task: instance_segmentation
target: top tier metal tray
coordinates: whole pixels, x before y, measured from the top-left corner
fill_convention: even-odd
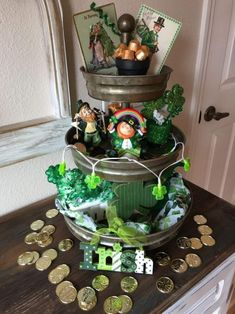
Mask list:
[[[161,70],[160,74],[154,75],[123,76],[105,75],[87,72],[84,67],[79,68],[82,72],[83,76],[86,81],[87,88],[89,96],[93,98],[105,101],[137,102],[149,101],[161,97],[167,86],[167,82],[173,69],[165,65]]]

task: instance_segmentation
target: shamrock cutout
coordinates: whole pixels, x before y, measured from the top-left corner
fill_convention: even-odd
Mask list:
[[[85,183],[86,183],[89,189],[96,189],[96,188],[101,182],[101,178],[99,176],[95,175],[95,173],[90,174],[92,175],[87,175],[85,179]]]
[[[161,200],[164,199],[164,196],[167,192],[166,186],[162,185],[160,184],[162,183],[157,183],[159,184],[155,186],[152,191],[152,195],[154,195],[157,200]]]
[[[120,243],[118,242],[116,242],[113,246],[114,251],[117,252],[121,252],[122,251],[122,247]]]
[[[191,166],[190,158],[188,157],[183,160],[184,166],[184,171],[188,172],[190,170]]]
[[[66,164],[64,160],[63,162],[59,164],[59,169],[58,170],[60,175],[64,176],[66,169]]]

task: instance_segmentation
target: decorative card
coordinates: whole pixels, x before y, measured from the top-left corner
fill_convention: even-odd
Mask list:
[[[101,18],[99,18],[99,13],[91,10],[88,10],[74,15],[74,21],[82,54],[85,65],[87,71],[92,72],[103,74],[115,74],[117,70],[115,65],[115,61],[113,57],[112,57],[116,48],[120,42],[120,37],[113,32],[111,28],[107,26]],[[110,21],[117,24],[117,18],[116,14],[115,5],[112,3],[107,5],[99,7],[103,10],[103,13],[107,15]]]
[[[172,47],[179,32],[181,28],[182,23],[156,10],[145,5],[142,5],[137,16],[136,35],[139,40],[140,40],[142,45],[147,45],[153,53],[150,68],[148,74],[156,74],[160,72]]]

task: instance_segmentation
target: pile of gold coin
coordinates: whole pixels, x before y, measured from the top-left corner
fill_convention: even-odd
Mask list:
[[[40,220],[35,220],[30,226],[31,228],[34,232],[32,232],[25,236],[24,242],[28,245],[35,244],[36,244],[41,247],[46,247],[52,243],[53,242],[53,238],[52,235],[55,231],[55,226],[53,225],[45,225],[44,221]],[[39,231],[40,232],[35,232],[37,231]]]
[[[70,271],[70,270],[69,266],[65,264],[60,264],[62,265],[58,265],[57,267],[50,271],[50,273],[48,275],[48,280],[53,284],[58,284],[62,281],[69,275]]]
[[[122,295],[118,296],[111,296],[107,298],[104,302],[103,309],[104,307],[104,312],[108,314],[127,313],[132,309],[133,305],[132,299],[129,296],[125,295]]]
[[[56,290],[56,294],[61,302],[64,304],[68,304],[74,302],[76,299],[77,295],[77,291],[72,282],[68,281],[64,281],[57,285]]]
[[[96,294],[94,289],[90,287],[85,287],[81,289],[78,292],[77,296],[78,304],[81,309],[85,311],[88,311],[94,308],[97,303],[97,299]]]
[[[18,257],[17,261],[18,265],[23,266],[27,265],[31,265],[35,263],[36,263],[36,262],[39,258],[40,256],[38,252],[34,251],[28,251],[23,253]]]
[[[136,39],[130,41],[128,46],[122,43],[119,46],[116,50],[114,54],[115,59],[116,58],[128,60],[135,60],[142,61],[146,59],[150,56],[150,52],[148,47],[145,45],[141,45],[139,41]]]

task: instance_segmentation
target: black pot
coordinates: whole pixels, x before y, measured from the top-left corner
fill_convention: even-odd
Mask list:
[[[118,69],[118,74],[121,75],[144,75],[147,73],[150,63],[150,58],[148,58],[142,61],[134,60],[128,60],[116,58],[115,61],[116,61],[116,65]]]

